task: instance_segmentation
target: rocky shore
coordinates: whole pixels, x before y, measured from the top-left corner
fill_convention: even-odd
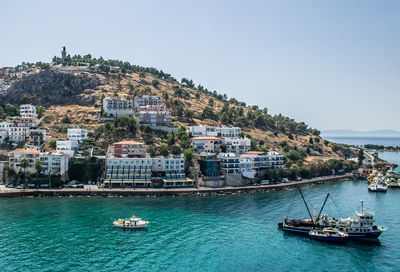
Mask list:
[[[270,192],[295,189],[298,186],[310,186],[318,184],[323,184],[340,182],[352,179],[352,175],[348,174],[346,175],[323,177],[307,180],[295,182],[255,186],[230,187],[212,188],[207,187],[193,188],[177,188],[173,189],[159,188],[138,188],[134,189],[130,188],[120,189],[100,189],[93,186],[82,189],[38,189],[25,189],[21,190],[17,189],[4,189],[0,191],[0,197],[43,197],[47,196],[60,197],[87,197],[91,196],[95,197],[169,197],[192,196],[217,196],[222,195],[245,194],[265,193]]]

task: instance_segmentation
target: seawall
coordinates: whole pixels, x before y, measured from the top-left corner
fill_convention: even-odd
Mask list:
[[[231,187],[213,188],[204,187],[198,188],[177,188],[173,189],[155,188],[138,188],[134,189],[130,188],[120,189],[94,189],[90,188],[80,189],[34,189],[8,189],[0,192],[0,197],[33,197],[56,196],[66,197],[81,196],[114,197],[166,197],[189,196],[208,196],[232,194],[251,194],[294,189],[298,186],[309,186],[319,184],[323,184],[346,181],[353,179],[351,174],[346,175],[323,177],[307,180],[295,182],[266,185],[254,186]]]

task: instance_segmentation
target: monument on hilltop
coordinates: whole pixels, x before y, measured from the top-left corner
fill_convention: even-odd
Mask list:
[[[65,46],[61,47],[64,49],[61,51],[62,55],[62,65],[65,66],[66,64],[66,57],[67,51],[66,53],[66,48]]]

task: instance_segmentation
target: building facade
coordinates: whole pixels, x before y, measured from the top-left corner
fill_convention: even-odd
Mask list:
[[[75,141],[79,142],[77,143],[82,143],[87,139],[87,135],[88,133],[86,129],[82,128],[68,128],[67,132],[68,138],[68,140]]]
[[[222,173],[226,174],[237,173],[241,173],[240,168],[240,157],[237,155],[233,153],[219,153],[217,156],[217,157],[220,161],[220,169]]]
[[[13,169],[16,173],[23,172],[29,173],[32,174],[36,172],[36,170],[34,166],[36,160],[39,160],[40,152],[38,149],[27,148],[23,148],[21,149],[16,149],[8,153],[9,155],[9,165],[10,169]],[[25,159],[28,163],[28,166],[25,168],[21,167],[21,161]]]
[[[63,154],[55,154],[43,153],[39,155],[39,158],[41,162],[42,168],[42,173],[46,175],[61,175],[62,179],[65,180],[67,179],[68,171],[68,164],[69,160],[67,155]]]
[[[202,136],[209,136],[225,138],[236,138],[240,136],[241,132],[241,128],[239,127],[224,127],[204,126],[189,126],[189,131],[193,137]]]
[[[162,126],[169,126],[171,122],[170,112],[169,111],[161,110],[142,110],[138,112],[138,115],[139,123],[144,125],[148,125],[153,127]]]
[[[77,149],[78,149],[79,145],[80,144],[76,141],[66,140],[58,140],[60,141],[56,141],[56,152],[60,154],[64,154],[68,156],[70,158],[74,156]]]
[[[22,142],[26,141],[29,137],[29,127],[23,127],[15,126],[15,125],[13,126],[8,128],[8,133],[9,141],[12,142],[19,143],[17,142]]]
[[[16,117],[17,126],[21,127],[25,127],[34,128],[38,127],[38,119],[35,117],[18,117],[17,119]]]
[[[113,97],[105,97],[103,100],[103,110],[106,114],[108,116],[116,117],[126,115],[131,115],[132,113],[133,108],[133,104],[131,100],[123,99],[125,98]]]
[[[242,158],[247,158],[251,160],[252,164],[252,168],[259,174],[268,169],[277,168],[282,168],[284,164],[284,156],[281,154],[277,152],[266,152],[268,153],[262,152],[250,151],[242,155]]]
[[[247,138],[222,138],[222,144],[225,144],[227,149],[226,152],[230,153],[241,154],[245,153],[249,151],[251,147],[251,140]]]
[[[144,143],[131,140],[126,140],[124,141],[116,142],[109,148],[108,153],[112,156],[118,158],[125,157],[130,158],[139,157],[137,158],[142,158],[146,157],[147,149],[147,147]]]
[[[162,177],[166,179],[176,179],[174,180],[186,179],[185,170],[185,160],[182,154],[178,155],[170,155],[166,157],[158,157],[152,158],[153,160],[152,168],[153,176]]]
[[[220,171],[220,161],[215,154],[210,154],[204,153],[197,156],[197,160],[200,166],[200,170],[202,174],[204,179],[219,179],[221,178]]]
[[[162,101],[161,97],[157,96],[143,95],[135,96],[134,101],[134,107],[138,110],[142,107],[149,106],[147,105],[162,107]]]
[[[195,137],[190,139],[193,146],[195,150],[198,154],[205,152],[206,153],[220,153],[221,149],[221,139],[217,137],[203,136],[199,137]]]
[[[8,131],[2,130],[0,130],[0,144],[3,144],[8,137]]]
[[[47,131],[44,129],[29,129],[28,132],[28,136],[30,145],[37,146],[42,146],[46,141],[46,137]]]
[[[25,104],[20,106],[20,113],[21,117],[37,117],[37,114],[36,107],[30,104]]]

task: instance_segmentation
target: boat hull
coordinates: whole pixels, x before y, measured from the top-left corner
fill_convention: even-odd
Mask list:
[[[113,225],[116,227],[126,229],[137,229],[146,228],[148,224],[132,225],[116,224]]]
[[[363,233],[349,232],[348,235],[348,239],[375,239],[379,237],[381,235],[382,231],[378,230],[379,231],[374,231]],[[313,228],[289,226],[285,225],[282,225],[282,229],[287,232],[294,233],[301,235],[309,235],[309,232],[314,229]]]
[[[342,243],[346,242],[348,238],[347,237],[343,237],[327,236],[322,236],[309,234],[309,238],[314,240],[326,242],[335,243]]]

